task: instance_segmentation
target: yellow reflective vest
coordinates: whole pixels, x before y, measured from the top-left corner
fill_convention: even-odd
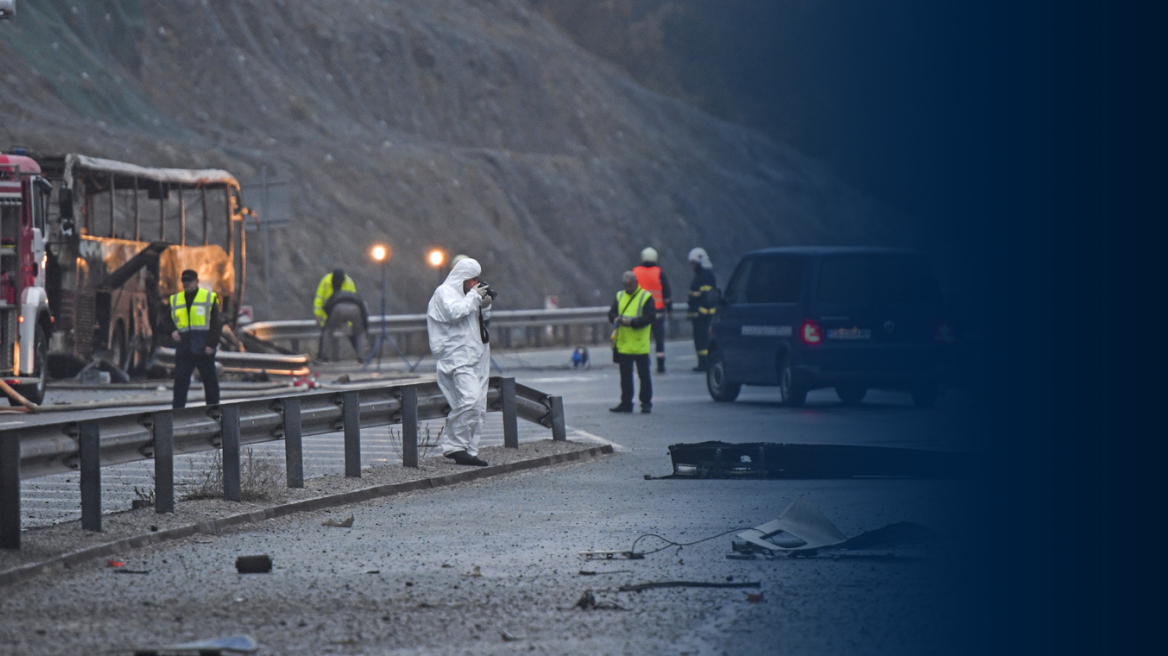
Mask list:
[[[355,284],[352,278],[346,275],[340,290],[334,290],[332,282],[332,274],[331,272],[323,277],[319,283],[314,300],[314,313],[320,325],[323,326],[327,320],[327,314],[324,310],[324,307],[329,298],[337,291],[342,291],[356,293],[356,289]]]
[[[185,297],[185,292],[180,292],[169,297],[172,316],[177,330],[181,333],[193,331],[209,331],[212,306],[217,302],[217,294],[200,287],[188,309]]]
[[[616,348],[618,353],[630,355],[650,354],[651,324],[640,328],[635,328],[628,326],[618,326],[616,330]],[[645,302],[653,298],[650,292],[639,287],[631,296],[623,290],[619,291],[616,296],[618,316],[636,318],[641,316]]]

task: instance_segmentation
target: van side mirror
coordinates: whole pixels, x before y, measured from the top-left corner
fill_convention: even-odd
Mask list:
[[[708,292],[708,298],[711,303],[715,306],[724,304],[725,300],[720,289],[715,287]]]
[[[73,219],[73,201],[72,190],[68,187],[62,186],[59,191],[59,216],[62,220],[69,219]]]

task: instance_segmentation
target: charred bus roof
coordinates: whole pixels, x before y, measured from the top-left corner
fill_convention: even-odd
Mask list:
[[[222,169],[184,169],[145,167],[129,163],[77,154],[67,154],[62,156],[51,156],[41,158],[46,174],[63,180],[67,186],[73,187],[77,177],[83,176],[104,182],[112,179],[113,185],[121,189],[131,188],[143,182],[165,184],[174,188],[185,188],[192,189],[211,186],[222,186],[239,189],[239,183],[233,175]]]

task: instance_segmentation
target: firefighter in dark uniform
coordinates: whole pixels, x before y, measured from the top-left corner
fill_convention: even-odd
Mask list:
[[[710,300],[710,293],[717,285],[711,262],[703,248],[694,248],[689,252],[688,260],[695,271],[689,291],[687,317],[693,324],[693,336],[698,363],[692,371],[703,372],[707,370],[710,338],[710,325],[717,308]]]

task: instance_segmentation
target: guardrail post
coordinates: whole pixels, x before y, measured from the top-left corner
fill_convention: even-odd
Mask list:
[[[514,377],[504,377],[502,381],[501,393],[503,422],[504,444],[505,448],[518,448],[518,442],[517,407],[515,381]]]
[[[81,525],[84,530],[101,532],[101,493],[100,430],[98,423],[93,421],[86,421],[80,423],[79,444],[81,509],[82,513]]]
[[[11,432],[0,434],[0,547],[7,549],[20,549],[21,537],[20,494],[20,441],[19,434]]]
[[[286,464],[287,484],[289,488],[304,488],[302,446],[301,409],[300,399],[293,398],[283,400],[283,426],[286,455]]]
[[[418,468],[418,389],[414,386],[402,387],[401,406],[402,417],[401,421],[402,427],[401,438],[403,467]]]
[[[173,413],[169,411],[154,412],[151,418],[154,445],[155,505],[156,513],[174,513]]]
[[[345,471],[345,477],[361,478],[360,430],[360,422],[359,391],[345,391],[342,396],[343,402],[344,449]]]
[[[242,501],[241,478],[240,435],[240,409],[238,405],[230,404],[220,406],[221,412],[222,455],[223,475],[223,492],[225,501]]]
[[[551,396],[549,398],[551,405],[551,418],[553,441],[566,441],[566,430],[562,396]]]

